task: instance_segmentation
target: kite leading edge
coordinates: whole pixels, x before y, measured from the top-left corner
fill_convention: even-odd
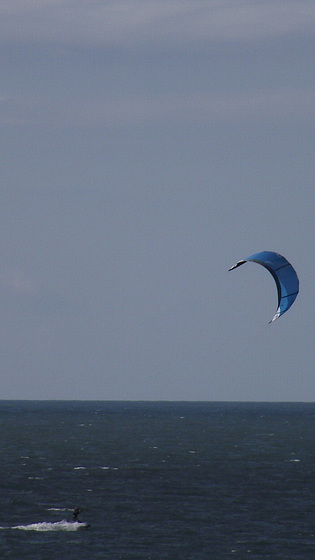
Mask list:
[[[232,270],[249,261],[255,262],[265,267],[272,275],[276,283],[278,295],[278,308],[273,318],[270,323],[274,321],[288,310],[294,302],[299,292],[299,280],[295,270],[289,262],[281,255],[275,252],[267,251],[263,251],[238,262],[228,270]]]

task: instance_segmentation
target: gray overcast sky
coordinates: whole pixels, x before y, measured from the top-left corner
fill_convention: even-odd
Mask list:
[[[3,0],[0,5],[1,115],[1,149],[0,398],[39,399],[315,400],[314,344],[315,136],[315,9],[314,0],[172,0],[88,0]],[[262,267],[250,263],[230,273],[227,269],[237,261],[263,249],[281,252],[297,268],[301,290],[293,308],[283,317],[269,326],[278,302],[273,278]]]

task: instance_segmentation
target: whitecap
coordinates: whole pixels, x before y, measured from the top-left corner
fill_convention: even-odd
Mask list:
[[[73,522],[69,522],[64,520],[57,522],[44,522],[34,523],[26,525],[20,525],[12,527],[12,529],[27,531],[39,531],[43,532],[54,531],[76,531],[80,529],[88,527],[88,523]]]
[[[41,480],[45,479],[43,477],[35,476],[29,476],[28,479],[31,480]]]

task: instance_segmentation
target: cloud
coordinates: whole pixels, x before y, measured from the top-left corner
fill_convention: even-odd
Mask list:
[[[25,271],[20,269],[21,268],[6,266],[2,266],[2,269],[0,273],[0,290],[8,290],[17,293],[21,295],[25,295],[34,294],[38,288],[38,282],[29,274]]]
[[[258,0],[214,0],[210,1],[166,0],[115,0],[107,2],[96,0],[85,1],[81,0],[31,0],[27,2],[23,0],[5,0],[0,6],[0,40],[8,42],[15,41],[35,43],[59,43],[71,45],[100,45],[111,47],[136,48],[145,44],[160,49],[186,46],[190,47],[195,43],[214,41],[242,41],[250,39],[261,39],[286,35],[294,33],[313,33],[315,18],[314,4],[312,0],[289,1],[285,0],[271,0],[262,2]]]
[[[315,13],[313,1],[261,0],[172,0],[120,0],[103,2],[98,0],[6,0],[0,4],[0,41],[13,49],[4,49],[3,61],[5,70],[4,93],[0,100],[0,124],[11,126],[44,125],[62,127],[73,126],[124,126],[181,123],[256,122],[262,119],[293,122],[311,120],[315,111],[314,92],[308,79],[311,66],[304,57],[310,46],[309,37],[315,27]],[[211,42],[217,46],[206,53],[199,47],[197,58],[190,54],[193,47],[207,45]],[[278,41],[287,36],[289,49],[277,49],[271,40]],[[295,48],[299,34],[305,42],[303,54]],[[255,45],[257,41],[265,41],[266,51]],[[163,52],[161,56],[149,58],[153,51]],[[24,52],[25,43],[36,48]],[[239,49],[233,49],[235,41],[242,43]],[[111,55],[114,49],[121,50],[117,57]],[[220,48],[224,41],[228,43],[227,49]],[[199,68],[199,73],[194,72],[195,63]],[[20,44],[22,49],[14,48]]]
[[[15,96],[10,101],[5,103],[5,109],[0,117],[2,124],[13,125],[20,124],[29,125],[44,124],[64,127],[71,126],[101,126],[110,127],[114,126],[159,125],[174,123],[188,125],[206,123],[243,123],[264,121],[269,122],[308,122],[315,117],[315,91],[306,88],[283,88],[266,90],[230,92],[221,94],[206,91],[185,93],[177,92],[150,94],[127,92],[115,97],[111,95],[95,98],[91,104],[86,98],[72,99],[71,104],[62,104],[54,99],[32,96],[32,98]]]
[[[190,123],[213,122],[228,122],[253,121],[267,118],[281,121],[293,115],[295,119],[309,119],[315,116],[315,92],[311,90],[301,90],[282,89],[266,91],[230,93],[226,94],[214,94],[210,92],[182,94],[163,94],[146,96],[140,95],[129,95],[120,99],[111,99],[93,107],[77,108],[73,117],[77,118],[78,114],[84,115],[88,122],[108,124],[114,124],[159,123],[163,121],[171,122],[173,121]]]
[[[75,308],[73,304],[52,288],[43,285],[30,274],[21,268],[13,267],[4,267],[0,275],[0,302],[2,311],[12,311],[20,313],[41,314],[48,314],[68,311]]]

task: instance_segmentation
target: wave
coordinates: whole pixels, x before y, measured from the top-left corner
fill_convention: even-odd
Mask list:
[[[11,527],[11,529],[14,529],[26,531],[76,531],[91,526],[87,523],[83,522],[71,522],[64,520],[56,522],[44,522],[34,523],[26,525],[19,525]]]

